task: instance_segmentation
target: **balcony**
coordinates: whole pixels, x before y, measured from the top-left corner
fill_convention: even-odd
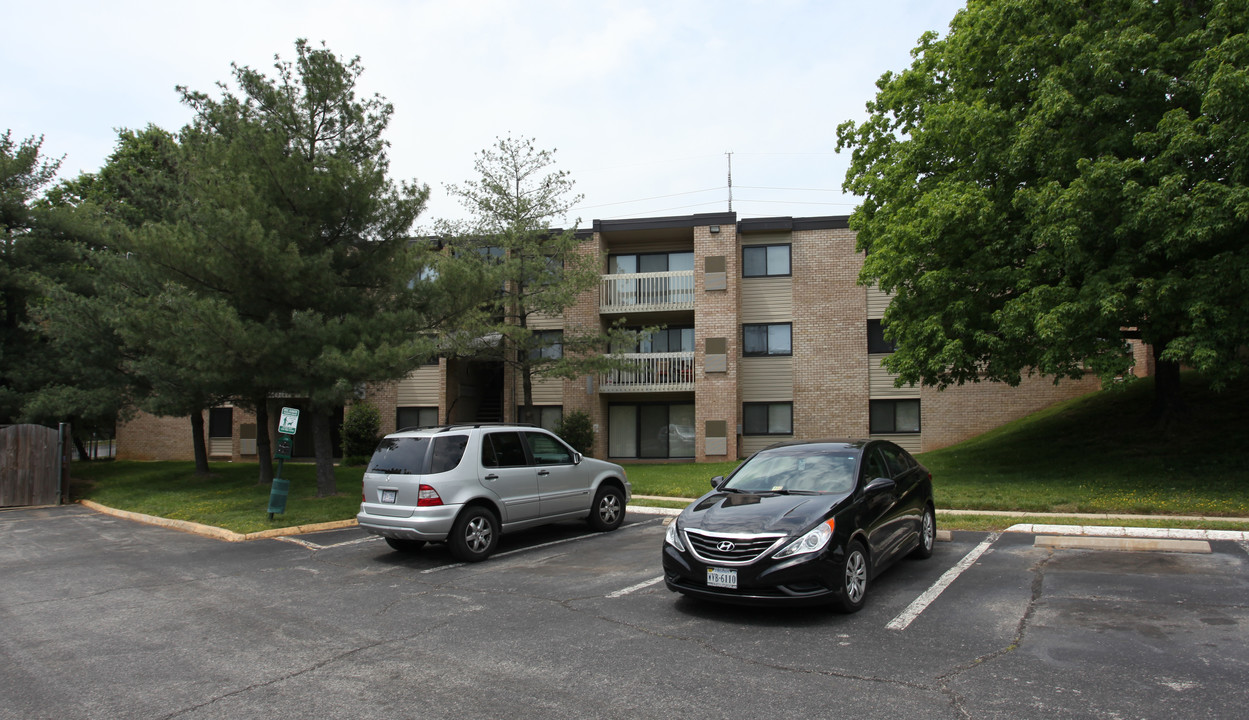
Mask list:
[[[694,309],[694,271],[669,271],[662,272],[604,275],[600,284],[600,313],[632,313]]]
[[[672,352],[668,353],[628,353],[615,356],[629,361],[629,368],[616,370],[600,376],[599,387],[601,393],[694,391],[694,352]]]

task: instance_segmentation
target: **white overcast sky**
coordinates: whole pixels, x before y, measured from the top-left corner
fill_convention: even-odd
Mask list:
[[[919,36],[930,29],[944,34],[963,0],[667,0],[663,1],[431,0],[135,2],[116,1],[0,0],[6,32],[0,47],[0,131],[11,129],[15,139],[43,134],[45,155],[63,158],[62,177],[99,169],[114,147],[117,129],[156,125],[176,131],[191,118],[174,86],[214,92],[217,81],[229,81],[231,61],[271,73],[274,54],[293,59],[295,38],[324,43],[341,57],[361,56],[364,91],[383,95],[396,109],[388,132],[392,177],[428,183],[432,199],[417,228],[462,212],[446,194],[443,185],[472,179],[474,154],[506,134],[536,138],[539,147],[556,149],[557,166],[568,171],[585,197],[575,212],[583,227],[595,219],[681,215],[728,210],[728,151],[732,154],[733,209],[741,217],[849,215],[856,200],[840,191],[849,158],[835,153],[837,124],[862,119],[880,74],[905,68]]]

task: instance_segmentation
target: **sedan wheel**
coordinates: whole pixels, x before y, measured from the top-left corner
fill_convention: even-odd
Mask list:
[[[843,585],[839,606],[842,611],[848,613],[856,612],[863,607],[867,589],[870,566],[862,545],[857,541],[853,541],[847,548],[843,563],[842,579]]]
[[[922,517],[920,531],[920,543],[911,554],[918,559],[926,559],[932,556],[934,548],[936,529],[935,514],[931,506],[927,506]]]
[[[590,526],[597,531],[607,531],[614,530],[622,524],[625,512],[625,503],[623,494],[617,487],[608,485],[601,487],[595,498],[589,518]]]
[[[498,522],[493,513],[482,507],[469,507],[457,519],[448,538],[448,546],[453,557],[464,562],[476,562],[486,559],[493,551],[498,541]]]

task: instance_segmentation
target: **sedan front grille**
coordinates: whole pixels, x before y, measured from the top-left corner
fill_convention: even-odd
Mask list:
[[[735,534],[715,533],[686,529],[685,535],[692,553],[704,562],[728,565],[743,565],[753,562],[776,545],[786,536],[782,534]]]

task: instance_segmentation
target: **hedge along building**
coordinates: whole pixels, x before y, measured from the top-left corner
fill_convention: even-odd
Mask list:
[[[780,440],[827,437],[885,437],[912,451],[927,451],[958,442],[1048,406],[1099,388],[1096,377],[1056,384],[1049,377],[1027,376],[1017,388],[990,381],[948,388],[898,387],[880,362],[891,350],[879,327],[889,296],[856,283],[863,259],[845,216],[738,220],[733,212],[670,217],[596,221],[582,235],[579,251],[602,258],[600,286],[586,293],[560,317],[540,320],[530,326],[554,336],[573,326],[605,328],[620,318],[630,327],[663,326],[660,332],[634,347],[611,349],[626,360],[625,367],[602,375],[534,380],[534,418],[549,428],[573,410],[588,413],[595,429],[594,456],[620,461],[738,459]],[[380,409],[383,433],[407,426],[516,420],[521,414],[520,379],[493,360],[460,357],[438,359],[399,381],[366,388],[361,395]],[[193,456],[188,422],[142,415],[118,427],[119,459],[188,459]],[[254,416],[239,409],[222,406],[206,412],[210,454],[214,459],[251,460],[256,452]],[[1138,373],[1150,374],[1147,351],[1137,347]],[[277,409],[299,401],[273,400],[269,416],[276,422]],[[298,443],[296,455],[312,455]]]

